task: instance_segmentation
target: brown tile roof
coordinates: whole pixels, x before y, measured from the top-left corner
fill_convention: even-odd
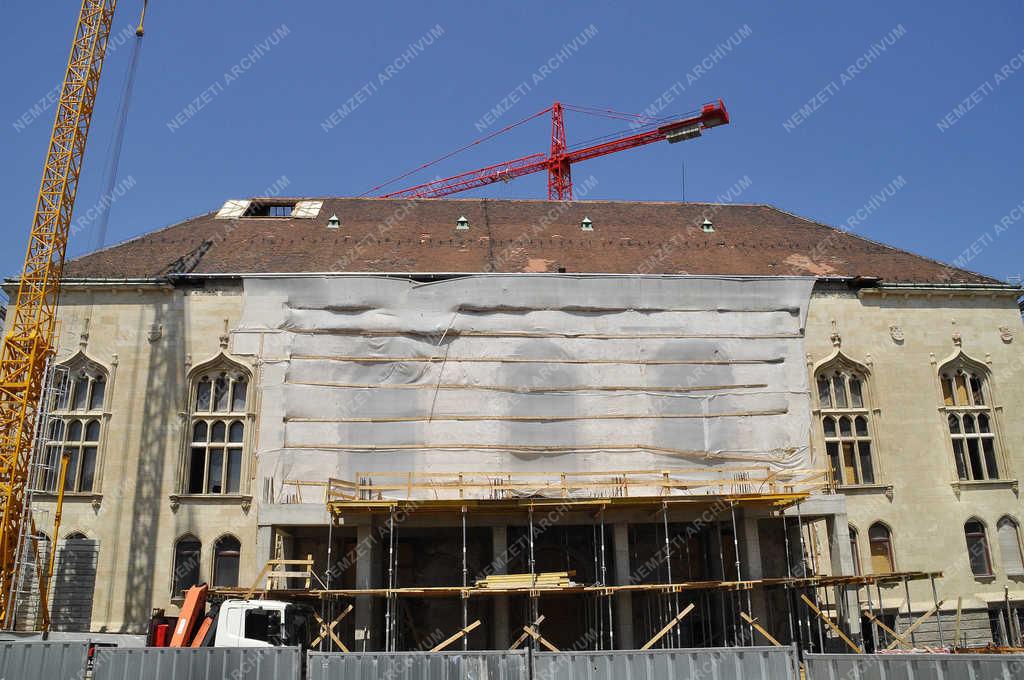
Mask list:
[[[990,284],[998,281],[823,225],[766,205],[601,201],[567,203],[527,200],[464,199],[411,201],[373,198],[326,198],[318,217],[217,219],[211,212],[69,262],[64,273],[67,278],[148,278],[183,272],[219,274],[330,272],[556,272],[561,268],[570,273],[677,273],[734,275],[814,275],[820,277],[876,277],[889,282]],[[471,223],[469,231],[455,231],[455,221],[463,214]],[[327,219],[334,213],[341,219],[341,229],[327,229]],[[704,233],[699,226],[706,215],[714,223],[714,233]],[[593,221],[593,231],[581,231],[580,222],[586,216]]]

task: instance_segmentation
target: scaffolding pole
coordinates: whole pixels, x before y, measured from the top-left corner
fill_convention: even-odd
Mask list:
[[[531,586],[529,598],[531,614],[530,619],[536,621],[539,615],[539,609],[538,596],[536,588],[536,582],[534,528],[534,506],[531,504],[528,511],[529,523],[528,531],[529,551],[529,565],[531,577]],[[536,652],[538,648],[536,639],[531,637],[530,640],[531,647]]]
[[[789,577],[793,576],[791,560],[791,549],[789,539],[788,524],[784,509],[780,514],[783,524],[784,546],[786,555],[787,573]],[[787,585],[785,589],[790,637],[790,643],[798,643],[796,633],[794,628],[793,613],[792,591],[791,587]]]
[[[388,527],[389,543],[388,566],[388,582],[389,594],[387,598],[386,608],[385,635],[386,633],[385,646],[385,651],[394,651],[393,646],[394,641],[393,636],[393,622],[395,598],[393,594],[394,586],[394,555],[395,551],[394,530],[394,506],[389,510]]]
[[[718,521],[718,537],[719,559],[721,578],[723,582],[728,580],[725,569],[724,546],[724,522]],[[726,593],[722,592],[719,597],[720,603],[720,608],[723,646],[728,646],[728,630],[726,622]]]
[[[875,583],[877,599],[879,604],[879,615],[884,615],[884,609],[880,584],[877,582]],[[888,637],[888,633],[883,631],[883,637],[885,644],[889,643]],[[896,623],[894,620],[894,626]],[[870,585],[868,587],[870,590]]]
[[[741,559],[738,541],[738,530],[735,509],[735,503],[731,503],[730,508],[731,518],[733,530],[733,537],[735,558],[736,580],[742,580],[743,578],[741,567]],[[754,629],[752,624],[749,625],[750,641],[752,645],[754,641]],[[742,598],[742,593],[737,593],[736,598]]]
[[[911,598],[907,579],[904,577],[902,580],[905,592],[907,603],[908,625],[912,625],[914,618],[912,608]],[[910,628],[911,642],[912,647],[916,648],[916,637],[913,628]]]
[[[940,603],[937,594],[934,575],[930,575],[929,578],[933,596],[933,600],[936,610],[936,621],[940,646],[945,647],[942,621],[942,617],[940,609]]]
[[[468,587],[467,523],[467,507],[462,505],[461,512],[462,542],[462,586],[464,590]],[[467,593],[463,592],[461,596],[462,614],[462,626],[463,630],[467,630],[469,625],[468,616],[468,600]],[[468,651],[468,635],[463,635],[461,640],[463,651]],[[532,507],[531,509],[531,530],[532,528]]]
[[[604,507],[602,506],[599,512],[600,520],[600,532],[602,585],[607,586],[607,572],[606,539]],[[610,593],[606,591],[605,597],[607,614],[608,630],[609,650],[614,650],[614,626],[611,597]]]

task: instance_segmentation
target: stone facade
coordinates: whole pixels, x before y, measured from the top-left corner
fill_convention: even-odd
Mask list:
[[[997,522],[1006,515],[1021,523],[1024,513],[1017,483],[1024,471],[1024,351],[1016,292],[916,287],[865,288],[858,291],[820,286],[810,308],[806,340],[811,385],[819,369],[839,353],[866,372],[868,405],[872,413],[875,466],[875,484],[844,487],[850,526],[856,529],[861,568],[870,570],[869,526],[882,521],[891,531],[896,570],[943,571],[936,585],[948,644],[959,597],[961,601],[964,635],[972,642],[988,641],[989,628],[975,625],[992,608],[1003,607],[1007,588],[1011,607],[1024,608],[1024,574],[1007,574],[996,533]],[[939,379],[940,367],[962,356],[987,370],[994,420],[1000,479],[989,481],[959,481]],[[985,525],[993,575],[974,576],[969,561],[963,524],[974,517]],[[911,610],[919,615],[932,607],[934,600],[927,580],[910,584]],[[882,603],[888,612],[907,610],[902,586],[882,590]],[[811,437],[819,462],[827,466],[821,417],[813,420]],[[871,593],[876,608],[878,595]]]
[[[1024,576],[1007,575],[994,529],[1004,515],[1024,521],[1017,480],[1024,471],[1024,351],[1017,293],[993,288],[872,287],[858,289],[821,282],[812,298],[806,332],[807,367],[813,389],[817,369],[831,361],[847,361],[865,374],[872,433],[875,483],[844,487],[848,523],[857,530],[861,569],[869,570],[868,527],[882,521],[891,531],[896,570],[944,571],[937,585],[944,623],[950,630],[958,596],[973,640],[982,640],[988,629],[975,624],[1001,603],[1008,587],[1011,604],[1024,607]],[[92,491],[66,495],[60,539],[79,532],[99,545],[90,625],[93,631],[141,632],[153,607],[176,611],[172,597],[174,544],[188,534],[201,541],[199,572],[202,580],[212,580],[214,542],[229,533],[242,544],[238,582],[251,584],[271,552],[272,527],[257,525],[260,490],[253,487],[255,428],[247,427],[241,488],[237,494],[192,497],[181,493],[188,433],[188,396],[195,368],[227,360],[249,372],[252,386],[260,383],[260,368],[232,352],[231,331],[237,327],[243,301],[240,281],[224,278],[173,285],[156,282],[68,285],[61,300],[59,360],[86,359],[102,367],[108,377],[98,461]],[[942,404],[938,368],[961,355],[988,371],[1000,473],[996,481],[959,482]],[[986,525],[993,576],[973,577],[965,542],[964,522],[975,517]],[[921,613],[933,605],[928,581],[911,583],[911,611]],[[809,436],[819,465],[829,467],[818,407]],[[882,590],[884,608],[894,614],[907,608],[901,587]],[[248,424],[260,410],[260,390],[252,389],[247,402]],[[325,522],[326,514],[318,514],[313,523]]]

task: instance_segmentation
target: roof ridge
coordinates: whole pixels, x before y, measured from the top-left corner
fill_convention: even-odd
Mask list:
[[[426,203],[435,202],[478,202],[487,201],[497,203],[550,203],[552,199],[473,197],[415,198],[381,197],[369,196],[277,196],[273,197],[252,196],[238,200],[252,200],[269,199],[285,201],[320,200],[338,200],[347,201],[351,200],[382,201],[414,201]],[[714,201],[678,201],[653,199],[649,200],[603,199],[574,199],[567,201],[559,201],[569,203],[607,203],[620,204],[693,206],[706,205],[748,207],[775,207],[769,204],[756,202],[750,203]]]

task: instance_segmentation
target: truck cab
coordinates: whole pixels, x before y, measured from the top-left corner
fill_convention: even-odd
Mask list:
[[[214,647],[256,647],[295,646],[308,647],[311,638],[313,613],[309,607],[280,601],[268,600],[227,600],[221,603],[217,617]]]

